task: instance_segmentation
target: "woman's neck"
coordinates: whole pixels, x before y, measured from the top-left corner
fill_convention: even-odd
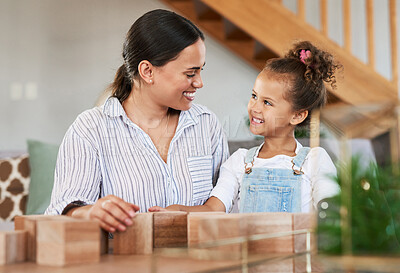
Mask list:
[[[135,123],[142,127],[141,125],[145,125],[145,127],[152,128],[159,126],[168,113],[168,107],[164,106],[158,105],[144,94],[147,93],[142,90],[133,90],[129,96],[122,104],[123,107],[129,118]]]

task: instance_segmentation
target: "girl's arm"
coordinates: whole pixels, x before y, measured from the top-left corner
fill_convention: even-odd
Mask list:
[[[323,148],[319,147],[317,148],[313,148],[310,152],[310,161],[309,159],[310,168],[313,172],[310,178],[312,190],[313,204],[314,208],[317,208],[319,202],[324,199],[332,197],[336,195],[340,192],[340,187],[334,179],[336,175],[336,170],[335,166],[327,152]]]
[[[168,211],[176,211],[197,212],[216,211],[220,211],[224,212],[226,211],[225,206],[217,197],[211,196],[204,204],[204,205],[193,206],[175,205],[171,205],[165,208],[160,207],[158,206],[154,206],[148,209],[149,212]]]

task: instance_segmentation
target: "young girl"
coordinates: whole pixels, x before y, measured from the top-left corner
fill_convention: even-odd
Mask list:
[[[326,151],[319,147],[311,149],[303,146],[295,139],[294,134],[296,126],[303,126],[309,123],[311,111],[321,107],[326,103],[327,93],[324,85],[324,81],[335,87],[334,71],[340,66],[333,61],[332,55],[317,48],[309,42],[300,42],[283,58],[270,59],[257,78],[248,105],[248,111],[250,122],[250,129],[253,134],[262,136],[266,139],[263,144],[250,150],[240,149],[233,154],[222,166],[217,184],[211,192],[210,197],[204,205],[192,206],[172,205],[166,208],[168,210],[198,211],[255,212],[308,212],[315,209],[320,200],[335,195],[339,192],[339,186],[330,178],[336,174],[335,166]],[[159,207],[153,207],[148,210],[155,211],[166,210]]]

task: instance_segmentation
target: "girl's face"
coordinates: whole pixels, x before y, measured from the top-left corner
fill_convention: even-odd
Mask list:
[[[293,119],[295,115],[291,103],[286,100],[283,95],[287,88],[286,84],[273,78],[273,74],[267,71],[262,71],[256,79],[250,100],[248,104],[248,111],[250,122],[250,130],[253,134],[268,137],[286,137],[293,133],[295,126],[293,123]]]
[[[200,38],[197,42],[182,50],[176,59],[169,62],[165,65],[161,67],[154,67],[154,84],[152,89],[154,93],[153,97],[157,98],[157,102],[162,106],[166,106],[178,110],[188,110],[191,106],[196,94],[197,89],[203,87],[203,83],[200,74],[205,64],[205,54],[206,52],[204,43]]]

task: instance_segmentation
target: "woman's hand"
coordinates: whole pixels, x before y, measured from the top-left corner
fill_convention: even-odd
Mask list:
[[[72,209],[70,215],[74,217],[97,220],[100,224],[100,227],[109,232],[121,231],[125,231],[127,226],[133,225],[132,219],[135,215],[135,214],[140,208],[136,205],[126,202],[122,199],[113,195],[108,195],[108,196],[98,199],[95,204],[82,207],[74,209]]]

